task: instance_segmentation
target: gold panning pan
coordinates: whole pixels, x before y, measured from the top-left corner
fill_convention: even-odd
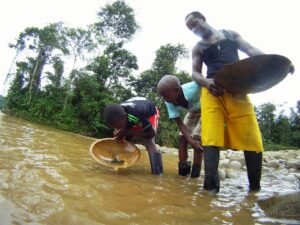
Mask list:
[[[287,58],[283,56],[274,54],[266,54],[254,56],[234,62],[234,63],[225,65],[224,68],[217,72],[214,79],[215,83],[225,89],[229,92],[235,94],[244,94],[261,92],[266,90],[272,87],[277,84],[285,78],[290,71],[292,66],[291,61]]]
[[[117,171],[119,168],[124,168],[129,167],[133,165],[139,161],[141,154],[139,149],[133,144],[127,141],[118,141],[113,138],[108,138],[102,139],[96,141],[91,145],[89,150],[92,157],[99,163],[105,166],[110,167]]]

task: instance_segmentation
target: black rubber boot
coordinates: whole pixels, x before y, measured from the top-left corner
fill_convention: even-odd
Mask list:
[[[178,162],[178,175],[182,176],[186,176],[190,174],[191,168],[191,162],[189,161],[185,162]]]
[[[160,152],[149,152],[149,156],[151,168],[151,173],[154,174],[158,175],[163,173],[163,169],[162,156]]]
[[[204,149],[203,154],[204,152],[205,175],[204,184],[203,188],[210,191],[212,193],[218,193],[220,188],[220,182],[218,172],[218,168],[220,155],[220,151],[218,147],[210,146],[205,146]]]
[[[250,191],[259,191],[261,187],[260,184],[261,177],[262,163],[262,152],[258,153],[257,153],[253,151],[244,151],[245,161],[247,169],[248,180],[249,182],[249,187]]]
[[[197,164],[193,164],[191,174],[191,178],[196,178],[200,176],[201,169],[201,165]]]

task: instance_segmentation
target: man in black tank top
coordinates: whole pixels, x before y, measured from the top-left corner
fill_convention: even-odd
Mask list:
[[[203,87],[201,99],[202,111],[202,142],[204,149],[204,155],[205,173],[204,188],[212,192],[218,193],[220,187],[218,174],[219,152],[220,148],[228,148],[238,150],[244,150],[245,159],[250,190],[259,190],[262,164],[262,153],[263,149],[261,136],[253,106],[247,96],[239,96],[239,98],[228,93],[221,87],[214,83],[214,75],[226,65],[239,60],[238,49],[249,56],[253,56],[263,54],[263,52],[254,47],[242,38],[237,32],[229,30],[216,30],[206,22],[206,18],[199,12],[195,11],[187,15],[185,19],[186,25],[193,33],[201,38],[192,50],[193,70],[193,78],[197,83]],[[207,67],[207,76],[203,77],[202,70],[203,62]]]

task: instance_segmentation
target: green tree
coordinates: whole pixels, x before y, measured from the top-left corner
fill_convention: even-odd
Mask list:
[[[76,76],[74,83],[74,94],[71,101],[72,105],[72,111],[76,112],[76,117],[78,122],[78,126],[80,126],[83,133],[90,136],[103,137],[107,135],[107,128],[104,123],[102,113],[103,109],[109,102],[114,101],[109,90],[103,86],[97,81],[95,76],[91,76],[85,73],[81,73]]]
[[[66,28],[65,35],[66,35],[67,45],[70,50],[70,54],[73,59],[73,63],[68,79],[65,84],[67,89],[64,99],[63,107],[63,111],[65,111],[68,100],[71,94],[71,90],[75,76],[73,75],[76,74],[76,65],[79,59],[82,62],[86,60],[86,59],[85,55],[91,52],[92,51],[97,49],[97,45],[95,41],[93,41],[91,28],[86,30],[81,28]]]
[[[105,86],[110,90],[113,97],[119,101],[123,101],[128,97],[132,96],[131,82],[133,78],[132,71],[138,69],[137,58],[130,52],[125,49],[121,48],[121,46],[116,44],[110,44],[105,50],[103,55],[95,58],[92,63],[87,66],[88,71],[92,72],[101,86]]]
[[[16,72],[8,94],[8,108],[21,117],[35,121],[41,122],[88,135],[103,137],[108,129],[103,122],[102,113],[104,106],[110,102],[121,101],[128,97],[132,96],[132,89],[130,83],[133,78],[132,71],[138,68],[136,56],[123,48],[124,43],[132,38],[138,27],[135,21],[133,10],[121,0],[110,5],[106,5],[98,14],[99,22],[88,27],[88,29],[70,28],[63,27],[61,23],[51,24],[43,28],[30,27],[25,29],[19,36],[15,45],[11,45],[18,53],[22,52],[22,59],[16,63]],[[71,59],[73,63],[69,76],[65,72],[65,60]],[[99,54],[88,55],[92,51]],[[88,59],[87,65],[82,63]]]
[[[290,137],[291,127],[289,118],[281,112],[279,116],[278,115],[276,119],[274,122],[274,131],[272,135],[272,142],[276,143],[277,144],[288,146],[290,143]]]
[[[296,109],[291,108],[290,120],[291,126],[291,145],[296,146],[299,148],[300,148],[300,101],[298,101],[296,107]]]
[[[122,0],[118,0],[112,4],[108,4],[103,7],[98,14],[99,22],[95,23],[94,26],[95,30],[98,32],[100,37],[105,37],[109,42],[118,43],[122,43],[131,40],[139,27],[135,19],[134,13],[133,9],[129,6]],[[102,38],[99,39],[102,40]]]
[[[156,52],[156,56],[152,65],[151,69],[145,71],[141,73],[140,78],[134,82],[135,89],[137,93],[150,99],[158,104],[159,98],[156,93],[156,88],[157,84],[161,78],[165,75],[177,75],[182,83],[192,80],[188,76],[188,74],[184,72],[178,72],[176,66],[176,62],[180,59],[187,57],[188,52],[185,47],[181,44],[174,45],[170,44],[167,44],[160,47]]]
[[[4,109],[5,103],[5,97],[1,95],[0,96],[0,111],[3,107]]]
[[[270,103],[266,103],[261,105],[257,108],[257,117],[264,142],[272,142],[272,132],[274,128],[275,119],[275,115],[276,107],[274,104]]]
[[[59,51],[54,54],[68,54],[69,52],[66,46],[66,40],[64,34],[64,29],[61,23],[54,23],[56,24],[51,24],[41,29],[34,27],[26,28],[25,31],[20,34],[16,44],[10,46],[16,48],[17,52],[27,50],[28,57],[24,62],[28,64],[26,73],[29,77],[26,86],[28,93],[28,105],[32,98],[32,93],[37,92],[40,87],[42,74],[45,66],[51,60],[53,56],[54,50]]]
[[[76,117],[80,126],[84,131],[84,133],[92,136],[103,137],[107,135],[110,130],[105,125],[103,119],[103,109],[108,103],[115,102],[119,102],[124,100],[132,95],[132,89],[130,83],[132,79],[132,72],[138,68],[136,56],[123,48],[123,43],[132,38],[138,26],[137,25],[134,18],[133,10],[122,1],[118,1],[110,5],[106,5],[98,14],[99,18],[99,22],[94,25],[95,36],[103,51],[99,55],[92,59],[88,65],[80,70],[73,71],[72,76],[74,80],[73,87],[73,92],[71,100],[71,107],[76,113]]]
[[[28,107],[25,101],[25,96],[26,92],[24,88],[25,77],[29,70],[29,64],[24,62],[17,62],[17,69],[14,80],[13,80],[7,95],[6,100],[7,98],[6,110],[13,111],[17,111],[18,109],[22,110],[26,110]]]
[[[46,71],[47,77],[51,82],[51,84],[55,87],[60,87],[63,79],[64,65],[64,63],[61,58],[57,57],[53,57],[52,60],[51,64],[53,65],[54,72],[47,72]]]

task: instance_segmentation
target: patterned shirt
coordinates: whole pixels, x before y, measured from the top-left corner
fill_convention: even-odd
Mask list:
[[[139,126],[140,127],[144,130],[149,128],[152,126],[148,119],[148,118],[156,114],[156,108],[153,102],[150,101],[143,97],[133,97],[122,103],[121,105],[125,110],[127,113],[128,118],[128,122],[126,126],[127,130],[135,126]]]

